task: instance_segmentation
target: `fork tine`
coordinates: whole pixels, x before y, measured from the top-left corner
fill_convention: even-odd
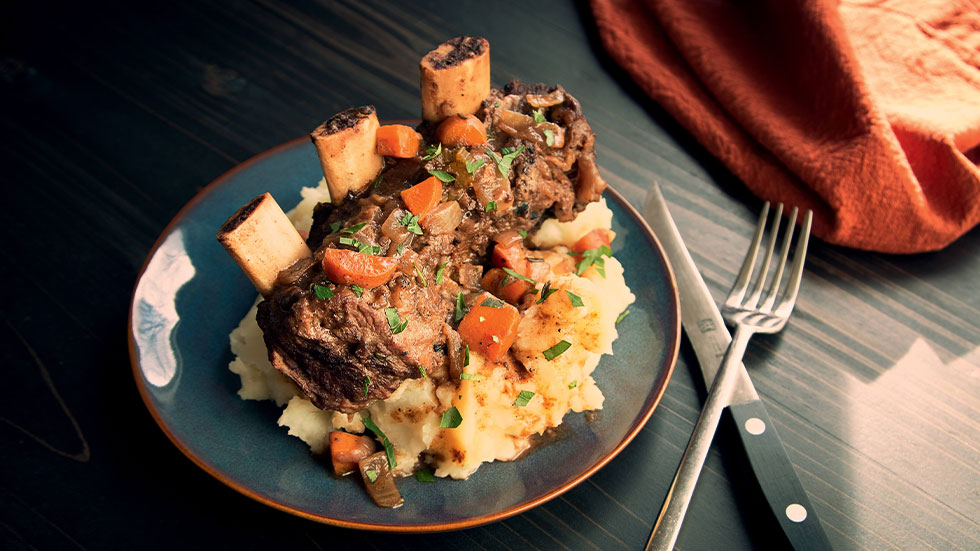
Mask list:
[[[773,226],[770,232],[768,243],[767,250],[761,265],[756,273],[756,282],[751,294],[744,302],[743,306],[747,308],[756,308],[766,281],[772,257],[779,232],[779,228],[783,209],[783,204],[779,202],[773,220]]]
[[[802,225],[796,247],[790,277],[785,290],[776,311],[777,315],[784,316],[789,316],[794,308],[803,272],[804,264],[812,220],[812,211],[808,210]]]
[[[787,259],[788,259],[790,246],[794,233],[796,220],[798,213],[798,208],[794,206],[786,226],[786,232],[782,239],[782,245],[780,255],[780,259],[770,284],[766,292],[766,297],[760,310],[767,312],[771,311],[777,297]]]
[[[767,200],[763,206],[752,242],[748,250],[737,278],[729,294],[727,303],[732,304],[736,304],[741,302],[746,290],[765,229],[770,204]]]

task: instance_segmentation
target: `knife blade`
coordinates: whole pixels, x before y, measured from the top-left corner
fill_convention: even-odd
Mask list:
[[[791,544],[798,550],[832,549],[816,513],[776,432],[775,427],[756,391],[743,364],[739,367],[738,380],[728,406],[751,466],[769,505]],[[673,269],[680,299],[682,325],[698,359],[707,389],[711,385],[731,338],[722,316],[679,233],[658,185],[654,183],[643,205],[642,214],[655,233]]]

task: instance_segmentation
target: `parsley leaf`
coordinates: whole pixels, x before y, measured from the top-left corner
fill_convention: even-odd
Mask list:
[[[496,201],[490,201],[486,204],[485,208],[485,212],[489,212],[493,211],[497,209],[497,205]]]
[[[497,299],[493,297],[488,297],[479,305],[494,308],[501,308],[505,305],[504,301]]]
[[[518,232],[521,236],[523,238],[527,238],[527,231],[523,230],[518,230]]]
[[[420,160],[425,161],[430,160],[438,156],[442,153],[442,143],[433,145],[431,144],[426,147],[426,155]]]
[[[572,345],[568,341],[562,340],[556,344],[543,352],[545,359],[549,361],[553,361],[557,357],[566,351]]]
[[[456,178],[451,174],[447,172],[439,170],[429,170],[428,173],[441,181],[446,183],[454,181]]]
[[[520,407],[525,407],[534,396],[535,394],[534,392],[525,390],[521,390],[518,396],[513,405]]]
[[[350,287],[352,291],[356,296],[360,298],[362,295],[364,290],[361,286],[357,285],[351,285]]]
[[[432,471],[428,468],[424,468],[416,471],[415,476],[418,481],[428,483],[435,482],[435,478]]]
[[[628,315],[629,315],[630,311],[631,310],[627,309],[618,316],[615,322],[617,325]]]
[[[390,441],[383,431],[376,425],[370,417],[364,417],[363,422],[365,426],[381,439],[385,450],[389,465],[389,470],[393,470],[397,464],[394,453],[394,448]]]
[[[546,122],[546,119],[543,113],[543,108],[533,109],[532,115],[533,113],[533,119],[535,123],[539,123]]]
[[[373,469],[366,469],[365,472],[366,477],[368,478],[371,483],[373,483],[377,480],[378,476],[378,473]]]
[[[475,174],[476,171],[485,164],[486,161],[483,159],[478,159],[474,161],[465,161],[465,165],[466,171],[470,174]]]
[[[506,274],[514,278],[522,280],[532,284],[532,285],[536,285],[537,283],[536,281],[530,278],[520,274],[510,268],[504,267],[503,270]]]
[[[371,382],[370,378],[366,377],[365,378],[363,384],[363,396],[367,396],[369,392],[369,388],[371,384]]]
[[[488,154],[497,166],[499,172],[505,177],[509,176],[511,166],[515,158],[526,148],[522,145],[516,149],[510,147],[506,147],[501,150],[501,156],[496,155],[489,147],[486,150]]]
[[[418,368],[422,377],[424,378],[427,377],[427,373],[424,367],[420,365],[419,364]]]
[[[435,282],[437,285],[442,283],[443,279],[444,271],[448,264],[448,262],[443,262],[437,270],[435,278]]]
[[[470,352],[469,347],[468,345],[464,345],[464,361],[463,366],[465,367],[469,365],[470,361]]]
[[[570,291],[566,290],[566,294],[567,294],[573,307],[583,307],[584,305],[583,301],[582,301],[581,297],[575,294]]]
[[[380,246],[377,246],[364,243],[355,238],[349,237],[340,237],[338,240],[341,244],[356,247],[359,253],[366,254],[375,255],[379,254],[381,250]]]
[[[385,312],[389,326],[393,334],[397,334],[405,330],[408,324],[408,320],[401,320],[401,319],[396,308],[392,307],[385,308]]]
[[[465,303],[463,297],[463,293],[459,292],[457,295],[455,310],[454,315],[454,321],[458,322],[464,317],[465,311]]]
[[[368,223],[363,222],[341,230],[341,233],[344,234],[351,235],[356,233],[362,229]]]
[[[555,144],[555,138],[554,131],[549,128],[545,128],[542,132],[544,133],[546,141],[546,146],[553,147]]]
[[[568,389],[573,389],[577,387],[578,383],[577,379],[568,384]]]
[[[398,220],[398,223],[406,228],[410,232],[417,235],[422,235],[423,232],[418,223],[419,215],[414,215],[410,212],[406,212],[402,218]]]
[[[582,275],[586,269],[594,265],[598,273],[605,279],[604,261],[603,256],[612,256],[612,253],[608,246],[602,245],[601,247],[587,250],[581,253],[568,253],[573,256],[579,256],[580,260],[578,261],[576,271],[577,275]]]
[[[333,291],[329,287],[322,285],[317,284],[313,287],[316,297],[320,300],[324,300],[333,297],[334,295]]]
[[[342,223],[338,221],[339,222],[334,222],[330,224],[331,233],[335,233],[340,230],[341,226],[342,228]]]
[[[440,422],[440,428],[456,428],[462,423],[462,417],[457,408],[454,406],[445,411],[442,416]]]
[[[416,274],[419,277],[422,287],[427,287],[427,282],[425,276],[419,267],[415,262],[412,262],[413,267]]]
[[[483,379],[482,375],[464,372],[460,374],[460,379],[467,380],[477,381],[481,381]]]

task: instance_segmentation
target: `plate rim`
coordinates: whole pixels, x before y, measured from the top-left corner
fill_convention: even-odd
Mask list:
[[[651,238],[667,270],[667,283],[673,303],[675,325],[673,339],[665,339],[665,346],[669,347],[667,364],[654,383],[656,390],[650,405],[618,445],[592,465],[569,481],[540,496],[496,513],[455,521],[430,524],[396,525],[359,522],[317,515],[260,494],[247,486],[227,477],[205,461],[179,439],[164,421],[160,413],[154,405],[143,379],[136,347],[133,321],[136,293],[151,260],[178,222],[184,219],[187,213],[215,189],[237,174],[281,152],[298,146],[309,138],[299,137],[264,151],[234,166],[206,185],[181,207],[161,232],[148,252],[133,285],[127,322],[128,345],[132,374],[143,403],[158,426],[181,453],[209,475],[243,495],[271,507],[312,521],[344,528],[371,531],[401,533],[428,533],[452,531],[485,525],[517,515],[547,502],[574,488],[601,469],[613,459],[639,434],[661,402],[676,366],[680,348],[681,328],[680,300],[674,271],[658,238],[644,218],[618,191],[609,186],[603,193],[611,195],[634,221]]]

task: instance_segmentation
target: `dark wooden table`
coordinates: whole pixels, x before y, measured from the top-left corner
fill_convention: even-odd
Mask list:
[[[417,59],[444,39],[463,33],[488,37],[492,46],[493,81],[498,85],[512,78],[562,84],[580,99],[596,132],[603,174],[633,203],[640,206],[652,181],[660,182],[682,233],[717,300],[728,290],[761,204],[640,92],[603,54],[587,6],[561,3],[495,2],[297,2],[286,5],[258,1],[107,6],[89,3],[58,7],[38,1],[0,7],[0,172],[8,210],[2,223],[2,357],[6,379],[0,398],[0,540],[7,549],[145,548],[598,549],[642,548],[705,396],[695,358],[686,341],[665,397],[644,430],[622,454],[589,480],[549,503],[511,519],[461,532],[411,536],[355,532],[303,520],[252,501],[211,478],[183,456],[156,426],[135,389],[127,352],[126,313],[138,270],[157,236],[182,205],[215,178],[241,161],[308,132],[327,116],[350,106],[373,102],[384,119],[411,119],[419,116]],[[979,549],[980,541],[980,234],[976,229],[940,253],[895,257],[813,243],[797,311],[783,335],[753,340],[745,361],[834,545],[840,549]],[[729,425],[722,425],[679,542],[681,549],[778,548],[780,539]]]

